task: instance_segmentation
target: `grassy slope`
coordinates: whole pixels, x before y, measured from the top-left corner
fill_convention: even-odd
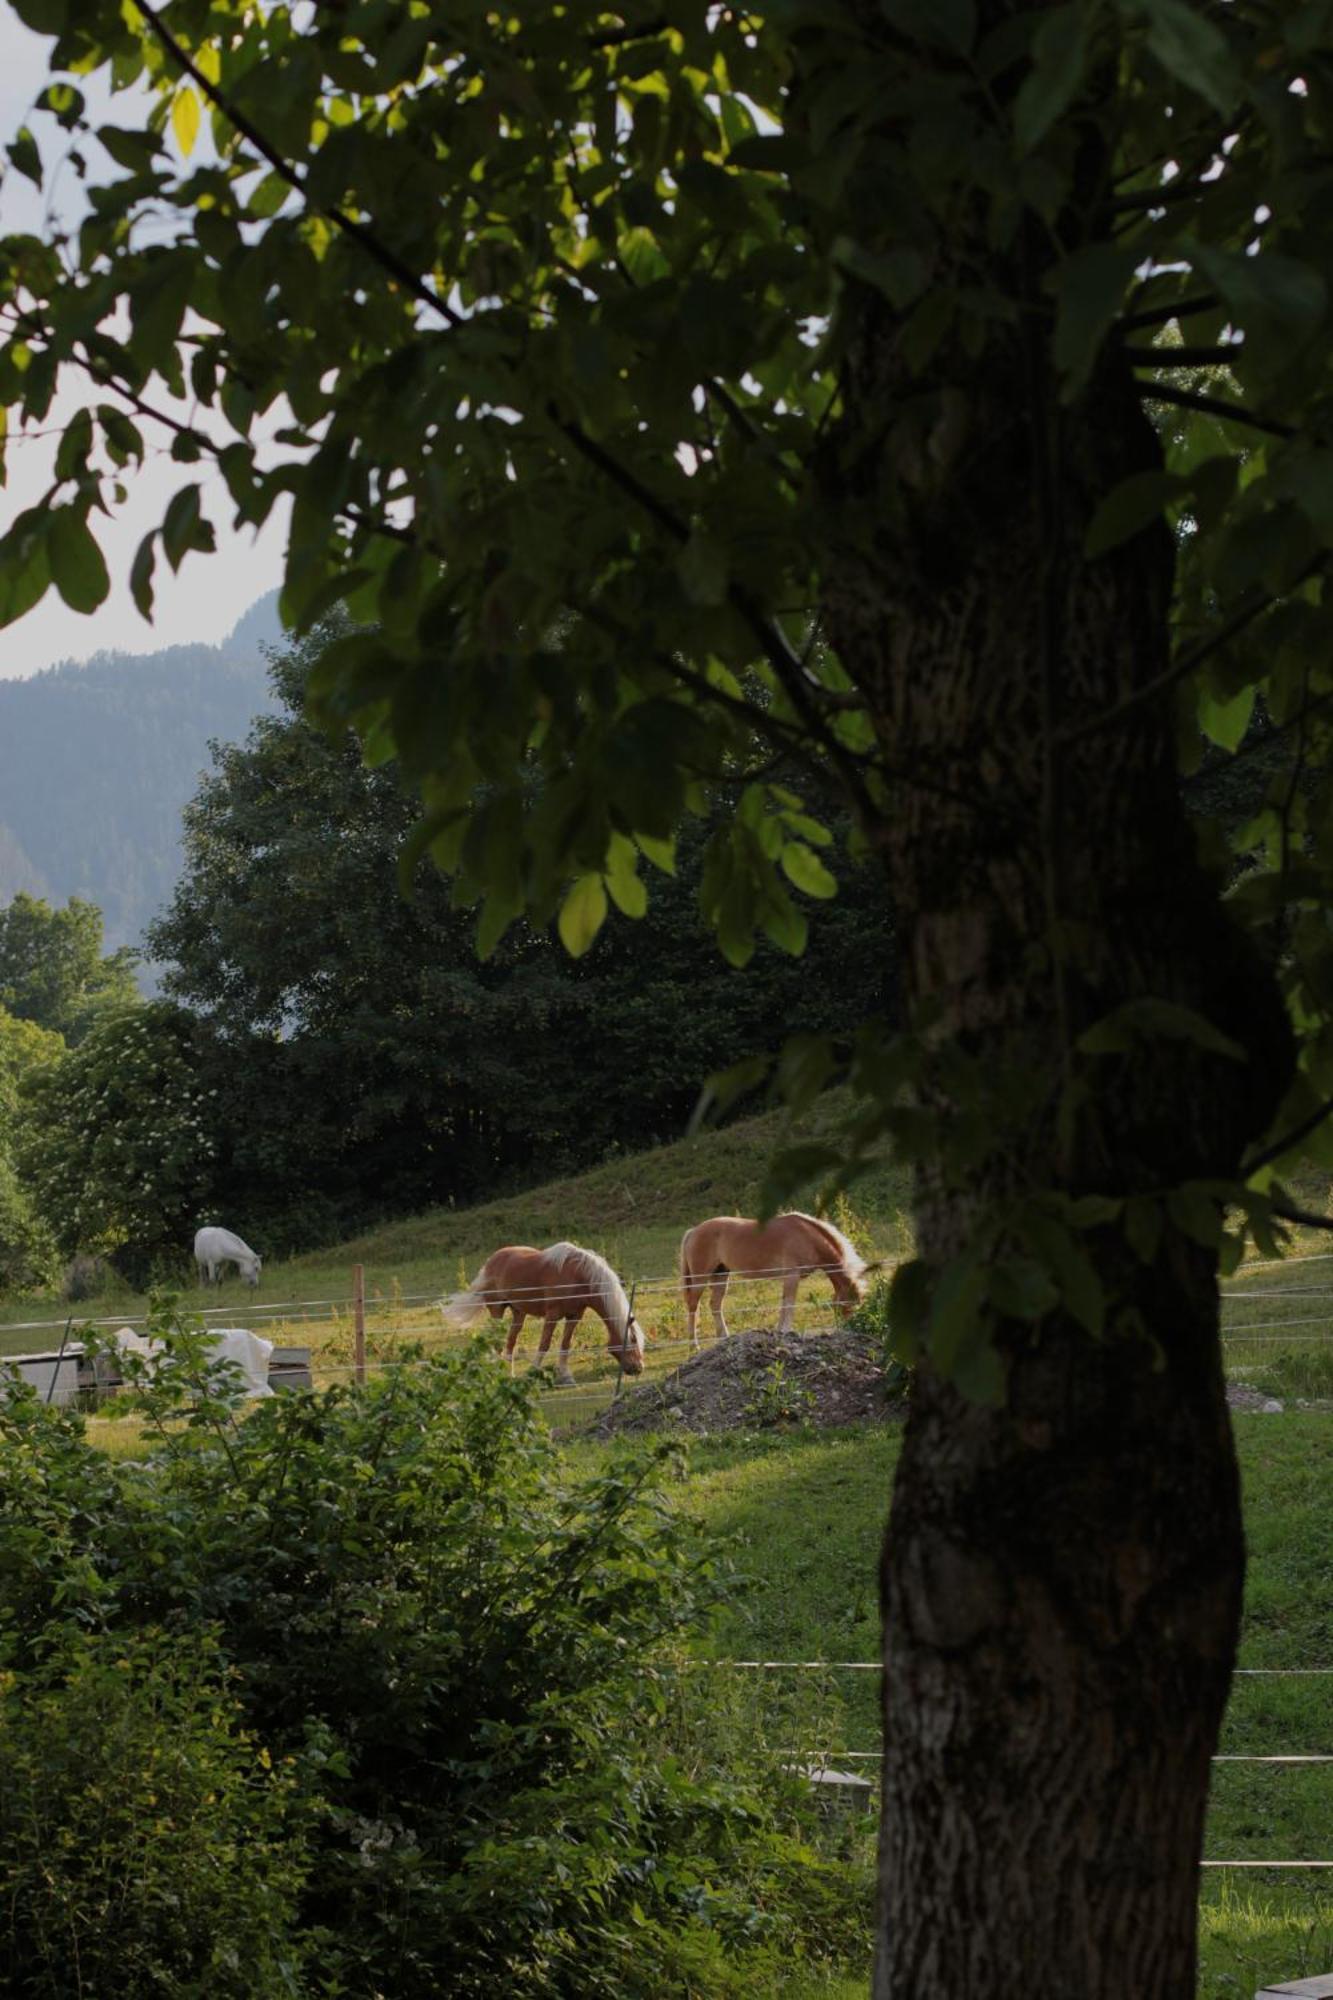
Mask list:
[[[715,1658],[871,1660],[878,1644],[873,1567],[898,1440],[891,1431],[737,1439],[695,1446],[690,1455],[689,1502],[713,1533],[741,1538],[735,1557],[749,1585],[705,1644]],[[1326,1499],[1333,1486],[1333,1427],[1321,1412],[1289,1412],[1280,1417],[1238,1413],[1236,1427],[1244,1479],[1249,1562],[1242,1666],[1333,1667],[1333,1520]],[[1333,1884],[1328,1877],[1212,1871],[1204,1879],[1200,2000],[1233,2000],[1265,1983],[1309,1976],[1333,1966]],[[1285,1767],[1223,1765],[1216,1767],[1206,1853],[1218,1859],[1333,1859],[1333,1766]],[[746,1676],[743,1695],[772,1741],[797,1731],[804,1747],[869,1748],[876,1738],[874,1675],[769,1674]],[[1329,1680],[1240,1680],[1235,1686],[1221,1749],[1260,1754],[1333,1751]],[[783,1987],[783,2000],[813,1988]]]

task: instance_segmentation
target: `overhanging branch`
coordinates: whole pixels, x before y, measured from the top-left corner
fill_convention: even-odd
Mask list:
[[[135,2],[163,49],[209,101],[301,198],[356,244],[404,290],[456,328],[466,322],[370,229],[339,207],[312,202],[302,177],[203,72],[168,29],[150,0]],[[748,591],[732,583],[726,595],[741,616],[801,720],[832,761],[859,816],[865,817],[873,810],[869,794],[850,754],[821,716],[805,688],[802,666],[780,629],[765,616]],[[660,529],[682,547],[689,539],[690,527],[632,471],[576,423],[548,406],[545,415],[571,448],[615,487],[642,508]]]

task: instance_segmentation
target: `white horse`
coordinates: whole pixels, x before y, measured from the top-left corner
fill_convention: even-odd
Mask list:
[[[201,1284],[221,1282],[222,1265],[230,1262],[235,1264],[239,1275],[252,1287],[258,1286],[263,1260],[235,1233],[217,1226],[206,1226],[197,1231],[194,1241],[194,1255]]]

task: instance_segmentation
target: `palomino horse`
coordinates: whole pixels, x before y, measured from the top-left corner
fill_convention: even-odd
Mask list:
[[[703,1291],[709,1289],[712,1318],[718,1337],[728,1336],[723,1304],[730,1275],[782,1277],[783,1287],[778,1330],[791,1331],[798,1286],[803,1276],[821,1272],[829,1278],[844,1317],[864,1298],[866,1266],[846,1237],[829,1222],[801,1212],[788,1212],[763,1223],[739,1217],[715,1217],[693,1226],[683,1238],[680,1249],[680,1274],[690,1340],[698,1348],[696,1318]]]
[[[542,1249],[511,1245],[493,1252],[466,1290],[440,1303],[447,1324],[465,1325],[486,1309],[498,1321],[507,1309],[513,1313],[504,1353],[511,1361],[517,1338],[527,1315],[542,1317],[543,1327],[533,1371],[541,1369],[558,1319],[565,1320],[556,1378],[565,1385],[574,1383],[568,1360],[575,1326],[587,1310],[595,1311],[608,1328],[608,1346],[624,1374],[642,1373],[644,1338],[622,1284],[609,1264],[597,1254],[565,1240]]]

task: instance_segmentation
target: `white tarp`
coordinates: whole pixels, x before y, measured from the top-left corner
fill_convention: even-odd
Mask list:
[[[268,1379],[269,1362],[275,1344],[247,1329],[233,1328],[210,1328],[209,1346],[212,1358],[229,1361],[241,1371],[248,1397],[265,1397],[274,1393]],[[121,1327],[114,1336],[118,1349],[148,1358],[162,1352],[162,1343],[147,1339],[128,1327]]]

